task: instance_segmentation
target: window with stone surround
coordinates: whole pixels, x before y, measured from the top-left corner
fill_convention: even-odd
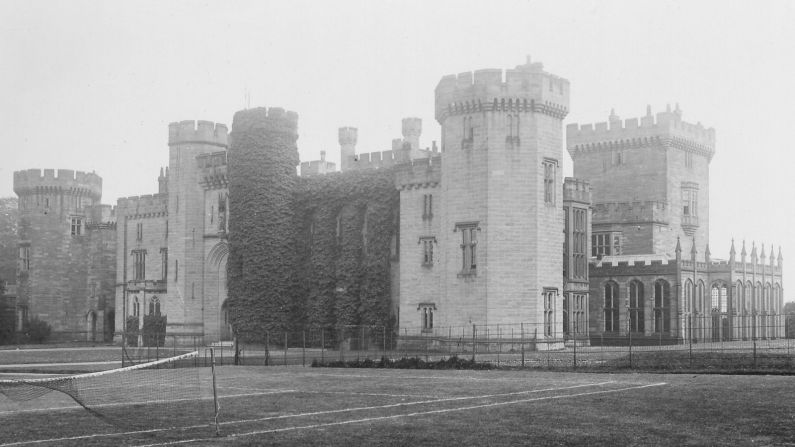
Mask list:
[[[132,298],[131,310],[134,317],[138,317],[140,314],[140,305],[139,300],[137,295],[134,295]]]
[[[591,255],[595,257],[617,255],[621,254],[621,232],[600,232],[598,233],[593,233],[591,241],[592,243],[592,250]]]
[[[472,149],[474,140],[474,130],[471,116],[466,116],[463,118],[462,141],[462,149]]]
[[[637,280],[630,281],[629,290],[629,316],[630,330],[633,332],[638,332],[642,333],[645,331],[644,314],[644,290],[643,283]]]
[[[143,223],[140,223],[140,222],[136,224],[136,240],[138,241],[142,241],[143,239]]]
[[[481,230],[478,226],[478,222],[457,223],[454,230],[461,233],[462,268],[461,275],[473,275],[476,273],[477,263],[477,233]]]
[[[685,157],[685,167],[691,169],[692,169],[693,165],[693,153],[688,151],[684,153]]]
[[[691,182],[684,182],[682,185],[682,212],[683,216],[697,217],[698,188],[698,185]]]
[[[163,281],[167,281],[168,266],[167,268],[168,262],[168,248],[164,247],[160,249],[161,257],[161,277]]]
[[[153,296],[150,300],[149,305],[149,315],[161,316],[161,306],[159,298],[157,296]]]
[[[30,270],[30,246],[26,244],[19,246],[19,267],[21,272],[26,272]]]
[[[72,236],[78,236],[82,234],[83,219],[80,217],[72,216],[71,219],[70,231]]]
[[[574,222],[572,234],[571,248],[573,265],[573,278],[583,279],[587,278],[587,258],[586,254],[587,250],[587,210],[583,209],[573,209],[573,218]]]
[[[670,295],[670,286],[668,282],[660,279],[655,282],[654,295],[654,332],[659,333],[666,333],[670,331],[670,314],[671,310]]]
[[[554,159],[545,158],[543,162],[544,174],[544,201],[546,205],[551,206],[555,205],[556,197],[556,173],[558,165],[558,161]]]
[[[436,307],[434,303],[420,303],[418,307],[421,317],[421,326],[422,332],[432,332],[433,328],[434,320],[434,312],[436,311]]]
[[[617,283],[610,281],[604,285],[604,328],[605,332],[620,332],[619,309],[620,304],[619,289]]]
[[[507,129],[506,142],[508,148],[514,148],[520,145],[519,131],[520,123],[520,114],[508,114],[506,118],[506,125]]]
[[[433,216],[433,194],[424,194],[423,197],[423,214],[422,216],[423,220],[430,220]]]
[[[544,288],[543,291],[542,296],[544,304],[544,333],[545,337],[554,337],[554,310],[557,294],[557,289],[551,288]]]
[[[419,238],[419,243],[422,247],[422,266],[427,267],[432,267],[434,262],[434,256],[433,247],[436,242],[436,238],[432,236],[425,236]]]
[[[132,250],[133,262],[133,279],[137,281],[144,280],[145,278],[145,266],[146,250]]]

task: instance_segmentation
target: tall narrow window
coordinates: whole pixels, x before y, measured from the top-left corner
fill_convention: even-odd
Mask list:
[[[684,289],[684,312],[688,313],[692,312],[693,290],[693,282],[689,279],[685,282]]]
[[[71,235],[75,236],[83,234],[82,233],[82,217],[71,217]]]
[[[477,223],[456,224],[456,231],[460,231],[462,235],[461,243],[462,257],[462,274],[473,274],[476,272],[477,264],[477,254],[476,250],[477,246],[477,233],[479,230]]]
[[[218,201],[218,232],[226,232],[227,224],[227,194],[223,193],[219,194]]]
[[[542,295],[544,304],[544,335],[551,338],[554,334],[554,310],[557,293],[557,289],[551,289],[545,288]]]
[[[692,168],[693,166],[693,153],[691,152],[685,152],[685,164],[686,168]]]
[[[556,185],[556,171],[558,164],[557,160],[549,159],[545,159],[543,163],[544,173],[544,202],[548,205],[554,205],[556,199],[555,195]]]
[[[619,319],[619,300],[618,285],[612,281],[605,284],[604,289],[604,319],[605,325],[604,330],[607,332],[617,332],[620,330]]]
[[[426,267],[432,267],[434,261],[433,246],[436,241],[434,237],[420,237],[420,243],[422,247],[422,265]]]
[[[654,299],[654,331],[660,333],[666,333],[670,331],[670,288],[669,283],[663,280],[658,280],[655,282]]]
[[[474,131],[472,123],[472,117],[468,116],[463,117],[462,145],[462,149],[472,149],[473,145],[474,137]]]
[[[576,209],[573,211],[574,223],[571,248],[573,265],[573,277],[583,279],[587,277],[587,261],[586,257],[587,245],[587,210],[583,209]]]
[[[133,260],[133,276],[134,280],[145,280],[145,264],[146,250],[133,250],[132,254],[134,259]]]
[[[140,305],[139,300],[137,296],[133,296],[132,301],[132,315],[137,318],[140,314]]]
[[[161,308],[159,299],[157,296],[153,296],[150,301],[149,304],[149,315],[161,316]]]
[[[640,281],[634,280],[630,282],[629,293],[630,291],[629,303],[629,314],[630,330],[633,332],[638,332],[642,333],[645,331],[644,316],[644,290],[643,285]]]
[[[143,223],[137,223],[136,228],[136,240],[138,241],[142,241],[143,237]]]
[[[161,277],[163,281],[167,281],[168,265],[168,249],[164,247],[160,249],[161,257]]]
[[[433,194],[424,194],[423,197],[423,214],[422,216],[424,220],[431,219],[433,215]]]
[[[19,257],[20,271],[25,272],[30,271],[30,248],[27,244],[19,247]]]

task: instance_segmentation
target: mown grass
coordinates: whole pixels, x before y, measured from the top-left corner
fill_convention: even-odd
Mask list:
[[[783,376],[652,374],[588,374],[519,370],[511,371],[417,370],[271,367],[217,367],[222,438],[214,438],[208,421],[192,421],[179,410],[167,422],[176,425],[202,424],[191,429],[60,441],[56,445],[131,445],[201,438],[189,445],[448,445],[779,445],[795,442],[795,400],[791,399],[795,377]],[[106,425],[83,411],[0,414],[0,443],[123,431]],[[152,413],[130,411],[130,417],[143,424]],[[212,400],[200,400],[192,405],[208,405]],[[637,387],[665,382],[662,386]],[[565,397],[590,392],[595,394]]]

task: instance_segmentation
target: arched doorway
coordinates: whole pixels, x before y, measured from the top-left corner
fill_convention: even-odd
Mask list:
[[[95,311],[89,311],[86,317],[87,330],[86,333],[86,340],[91,342],[95,342],[96,340],[97,320]]]

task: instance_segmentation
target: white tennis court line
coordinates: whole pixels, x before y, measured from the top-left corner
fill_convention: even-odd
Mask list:
[[[355,419],[327,423],[262,430],[236,434],[230,434],[228,438],[238,438],[256,435],[292,431],[314,429],[325,427],[371,422],[436,414],[471,410],[495,407],[546,400],[553,400],[601,394],[605,394],[666,385],[666,382],[655,383],[611,390],[604,390],[566,395],[550,396],[516,400],[505,402],[475,405],[449,409],[443,409],[384,416]],[[217,437],[211,438],[200,438],[152,444],[141,445],[137,447],[150,447],[174,445],[207,441],[219,441]]]
[[[113,403],[93,405],[92,408],[100,408],[126,406],[176,402],[193,401],[212,400],[213,396],[204,396],[202,397],[184,398],[180,399],[160,400],[134,401],[119,403]],[[0,411],[0,416],[7,415],[42,412],[79,410],[83,410],[79,404],[73,404],[56,407],[28,409],[18,410]],[[226,395],[219,395],[218,398],[222,399],[238,397],[248,397],[264,395],[292,393],[300,392],[297,390],[286,389],[284,390],[275,390],[250,393],[242,393]],[[1,447],[5,444],[0,444]]]
[[[552,391],[556,391],[593,386],[601,386],[617,382],[611,381],[583,384],[565,387],[553,388],[487,395],[473,396],[465,396],[452,398],[407,402],[377,406],[361,407],[284,415],[225,422],[221,422],[220,425],[233,425],[281,419],[305,417],[357,411],[367,411],[405,406],[465,400],[488,398]],[[206,428],[208,424],[190,426],[163,428],[134,431],[86,435],[71,437],[45,439],[14,442],[0,445],[0,447],[6,447],[87,439],[122,436],[140,434],[148,434],[167,431],[186,430]],[[246,394],[228,397],[240,397]],[[219,438],[206,438],[210,440]]]

